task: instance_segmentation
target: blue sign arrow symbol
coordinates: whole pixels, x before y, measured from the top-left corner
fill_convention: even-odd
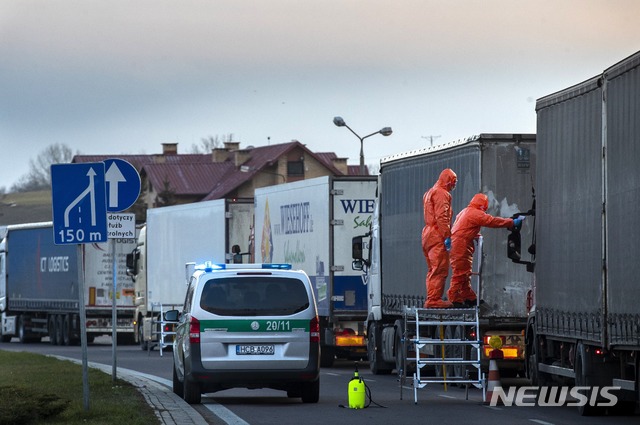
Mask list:
[[[109,186],[109,208],[118,208],[118,187],[120,182],[127,182],[124,176],[118,167],[117,168],[116,162],[112,162],[105,174],[105,179]]]
[[[87,173],[87,175],[89,178],[89,185],[74,201],[69,204],[65,210],[64,215],[64,227],[69,227],[69,215],[72,209],[88,194],[90,195],[91,213],[91,220],[92,226],[96,226],[96,215],[95,194],[95,190],[94,177],[96,176],[96,172],[91,167]]]

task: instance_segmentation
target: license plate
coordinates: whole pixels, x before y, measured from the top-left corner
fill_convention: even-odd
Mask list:
[[[275,349],[274,345],[236,345],[236,355],[271,355],[275,354]]]

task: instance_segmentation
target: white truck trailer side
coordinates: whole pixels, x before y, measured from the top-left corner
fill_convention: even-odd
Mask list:
[[[257,189],[255,195],[256,262],[271,263],[290,263],[293,267],[303,269],[309,276],[314,286],[321,326],[321,366],[329,367],[336,356],[344,358],[360,358],[366,356],[366,344],[363,324],[366,317],[367,305],[367,290],[358,271],[351,270],[351,239],[368,229],[371,221],[376,188],[376,177],[322,177]]]

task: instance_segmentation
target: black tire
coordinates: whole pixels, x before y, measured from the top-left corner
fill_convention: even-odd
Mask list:
[[[21,314],[18,318],[18,334],[19,342],[24,344],[30,342],[30,339],[26,331],[24,323],[24,319],[22,315]]]
[[[381,344],[381,339],[382,329],[373,321],[369,326],[367,338],[367,354],[371,372],[375,375],[382,375],[389,374],[393,371],[392,366],[383,361],[383,360],[379,354],[382,349]]]
[[[335,351],[333,347],[322,345],[320,349],[320,367],[332,367],[334,363],[335,357]]]
[[[189,404],[201,404],[201,391],[199,383],[195,382],[191,382],[185,375],[183,382],[183,397],[185,401]]]
[[[48,326],[48,331],[50,342],[50,344],[54,345],[58,345],[59,343],[57,336],[58,335],[57,330],[56,317],[55,315],[51,315],[50,317],[49,315]]]
[[[544,361],[540,352],[540,340],[535,331],[531,330],[531,338],[528,344],[527,374],[533,386],[545,386],[551,384],[551,378],[546,374],[539,371],[538,365]]]
[[[67,315],[64,315],[63,319],[62,332],[62,337],[63,345],[68,346],[73,345],[72,341],[70,324],[71,325],[70,317],[67,313]]]
[[[63,335],[63,327],[64,323],[63,316],[61,315],[56,315],[55,321],[56,325],[56,338],[58,345],[62,345],[64,344]]]
[[[407,365],[407,353],[406,346],[403,342],[404,330],[404,322],[401,320],[397,320],[394,324],[395,331],[394,340],[394,346],[395,364],[396,372],[399,377],[407,376],[408,374],[406,369]]]
[[[183,382],[179,381],[176,369],[175,362],[173,365],[173,372],[172,387],[173,393],[177,395],[182,398],[184,397],[184,389]]]
[[[316,381],[303,383],[301,389],[301,397],[303,403],[316,403],[319,401],[320,387],[320,382],[318,378]]]
[[[138,332],[138,339],[140,346],[141,350],[146,351],[147,351],[149,346],[147,341],[144,340],[143,329],[142,319],[140,319],[138,323],[137,334]]]
[[[591,360],[582,342],[579,342],[576,347],[575,372],[575,382],[576,386],[590,386],[597,385],[591,374]],[[603,413],[603,409],[596,406],[592,406],[587,403],[587,404],[578,407],[578,411],[581,416],[591,416],[598,415]]]

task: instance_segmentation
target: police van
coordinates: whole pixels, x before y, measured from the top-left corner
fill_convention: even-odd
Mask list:
[[[289,264],[220,264],[206,263],[195,267],[190,276],[183,309],[167,311],[165,320],[178,322],[173,348],[173,392],[191,404],[200,403],[202,394],[233,388],[269,388],[286,391],[288,397],[300,397],[304,403],[317,403],[319,399],[320,337],[316,302],[310,280],[304,271],[294,271]]]

